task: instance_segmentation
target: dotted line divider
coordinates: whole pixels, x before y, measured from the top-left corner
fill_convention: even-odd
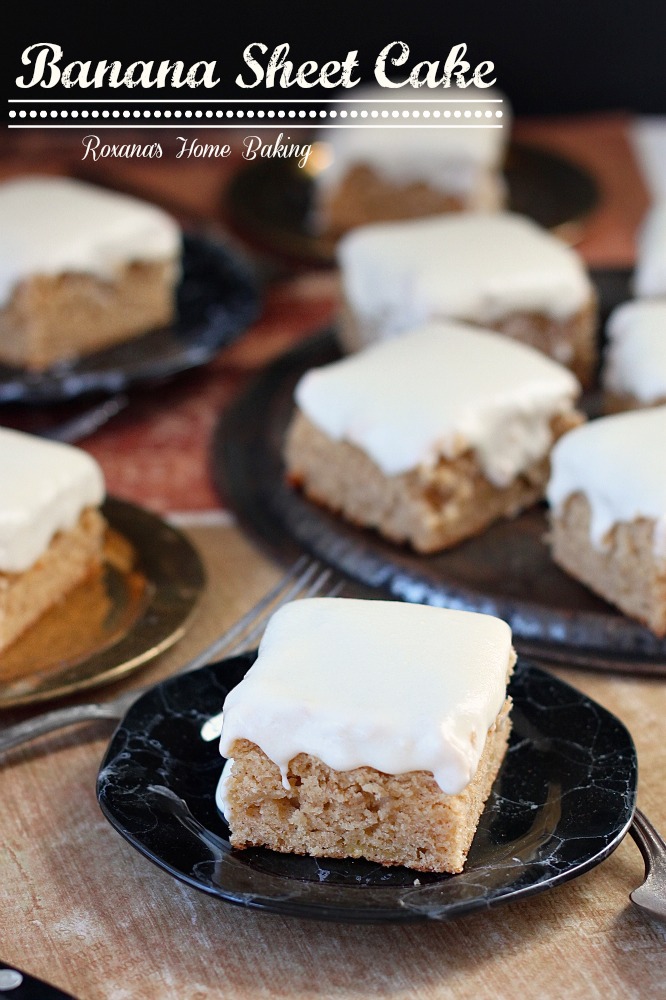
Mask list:
[[[360,110],[312,109],[308,111],[292,109],[230,109],[207,110],[155,109],[80,109],[24,109],[16,110],[12,108],[8,113],[10,119],[26,120],[65,119],[77,121],[104,120],[125,121],[129,119],[158,120],[180,120],[185,119],[216,120],[266,120],[327,119],[342,123],[360,118],[380,121],[406,119],[480,121],[498,120],[504,116],[502,110],[460,109],[390,110],[386,109]]]

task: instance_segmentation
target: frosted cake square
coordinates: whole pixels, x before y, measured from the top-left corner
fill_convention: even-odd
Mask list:
[[[659,637],[666,635],[666,433],[666,406],[630,411],[601,418],[570,432],[555,445],[551,457],[552,475],[546,492],[552,509],[551,547],[554,560],[567,572],[628,615],[644,623]]]
[[[666,301],[643,299],[625,303],[614,310],[609,318],[606,329],[607,339],[601,376],[604,393],[604,409],[608,412],[617,412],[623,410],[666,403]]]
[[[391,338],[429,319],[455,319],[490,328],[535,347],[571,369],[584,385],[591,384],[597,361],[595,293],[582,261],[573,249],[529,219],[510,213],[467,213],[363,227],[348,234],[339,242],[337,252],[345,301],[339,337],[346,350],[355,350],[379,340]]]
[[[227,759],[218,788],[217,803],[229,823],[233,847],[265,846],[277,851],[335,858],[364,858],[386,865],[404,865],[422,871],[461,872],[486,800],[505,754],[510,728],[507,682],[515,661],[509,625],[491,616],[395,602],[316,597],[287,604],[272,617],[260,645],[258,658],[243,680],[225,699],[220,750]]]
[[[416,90],[410,87],[394,92],[379,86],[360,87],[352,92],[354,103],[338,105],[337,113],[388,117],[381,127],[330,128],[319,137],[327,162],[315,176],[315,227],[334,236],[364,224],[466,210],[496,211],[505,206],[507,189],[501,173],[510,130],[511,111],[508,100],[494,88],[479,88],[472,85],[460,92],[455,86],[446,91]],[[479,115],[466,123],[444,123],[443,116],[452,107]],[[411,116],[409,124],[420,125],[407,133],[391,112],[398,109],[404,127],[403,112],[419,114],[418,122]],[[475,103],[451,105],[457,100]]]
[[[98,508],[104,499],[104,482],[100,468],[93,458],[80,449],[0,428],[0,620],[0,650],[6,648],[43,614],[102,564],[105,521]]]
[[[666,200],[658,202],[651,207],[644,219],[637,235],[637,243],[636,262],[633,279],[634,294],[640,298],[657,298],[666,296]]]
[[[159,208],[137,199],[67,178],[32,177],[0,183],[0,362],[36,370],[120,343],[172,321],[175,313],[175,291],[180,272],[181,238],[178,224]]]
[[[533,349],[493,332],[454,323],[434,322],[303,375],[295,390],[297,410],[287,431],[285,454],[287,479],[309,497],[357,525],[376,529],[392,542],[405,542],[422,553],[444,549],[480,532],[497,519],[511,516],[542,498],[549,473],[549,451],[555,439],[583,419],[574,406],[581,387],[570,371]]]

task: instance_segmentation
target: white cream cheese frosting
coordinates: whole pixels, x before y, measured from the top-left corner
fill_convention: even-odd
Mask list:
[[[639,231],[637,241],[637,254],[633,285],[635,294],[640,297],[657,297],[666,295],[666,201],[659,201],[650,209]]]
[[[462,319],[483,324],[493,323],[513,313],[538,313],[557,320],[568,320],[593,298],[593,288],[577,252],[527,218],[511,213],[453,213],[424,219],[394,223],[378,223],[353,230],[340,240],[337,251],[345,296],[357,318],[375,327],[379,337],[390,337],[431,317]]]
[[[303,375],[294,392],[299,409],[321,430],[336,441],[346,441],[364,450],[387,476],[397,475],[419,467],[435,465],[440,457],[454,459],[470,449],[474,451],[487,478],[498,487],[507,486],[520,473],[547,454],[553,441],[549,422],[557,414],[570,411],[580,391],[579,383],[567,369],[534,349],[502,335],[459,323],[434,321],[394,339],[378,343],[358,353]]]
[[[257,745],[281,770],[286,788],[288,763],[301,752],[316,757],[335,770],[347,771],[365,765],[391,775],[421,770],[432,773],[443,793],[458,794],[474,776],[490,729],[505,702],[507,677],[514,661],[509,625],[489,615],[390,601],[314,598],[292,602],[273,614],[260,645],[257,659],[241,683],[228,694],[224,704],[220,751],[227,758],[235,741],[243,738]],[[228,760],[218,790],[217,803],[225,812],[226,783],[234,763]]]
[[[181,234],[177,223],[162,210],[150,204],[126,195],[108,191],[80,181],[59,177],[27,177],[0,183],[0,307],[8,301],[15,286],[23,280],[38,275],[55,275],[69,272],[90,274],[104,280],[112,280],[123,266],[135,262],[176,261],[180,253]]]
[[[594,420],[571,431],[558,440],[551,453],[551,476],[547,491],[547,498],[556,514],[570,497],[577,493],[585,494],[591,509],[590,539],[597,548],[603,549],[608,532],[618,523],[629,523],[640,517],[655,521],[654,546],[657,557],[666,557],[666,405],[627,412]]]
[[[399,185],[423,181],[442,192],[464,196],[478,188],[480,197],[489,197],[488,173],[500,171],[509,134],[511,113],[508,100],[496,90],[471,86],[463,90],[453,87],[448,89],[408,88],[394,91],[378,86],[357,88],[348,95],[356,101],[340,105],[336,112],[347,111],[346,124],[356,124],[361,127],[328,129],[319,139],[327,145],[328,164],[315,178],[323,189],[337,186],[351,167],[365,164],[386,181]],[[376,119],[379,125],[397,127],[379,127],[371,122],[364,128],[360,119],[352,120],[349,116],[352,111],[380,114],[387,109],[400,111],[401,118]],[[482,118],[443,118],[444,110],[481,112]],[[409,124],[420,126],[405,132],[402,111],[419,111],[419,119],[409,118]],[[458,104],[445,103],[457,99],[476,103]],[[492,194],[496,205],[499,193],[495,189]],[[502,111],[502,119],[495,116],[498,109]],[[432,117],[435,110],[439,111],[439,118]]]
[[[605,388],[617,393],[632,395],[641,402],[647,404],[666,399],[666,301],[642,299],[625,303],[614,310],[607,323],[607,342],[602,373],[602,381]]]
[[[9,429],[0,428],[0,573],[18,573],[29,569],[46,550],[56,532],[73,528],[85,508],[100,506],[105,494],[104,479],[98,463],[87,453],[75,447],[42,439]]]

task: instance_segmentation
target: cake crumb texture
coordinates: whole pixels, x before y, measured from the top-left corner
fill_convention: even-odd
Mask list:
[[[237,740],[232,747],[233,764],[226,788],[226,805],[232,846],[239,849],[261,845],[281,852],[333,858],[364,858],[387,866],[404,865],[415,870],[456,873],[463,868],[480,817],[505,753],[511,727],[509,716],[509,698],[489,733],[475,777],[459,795],[444,795],[431,773],[415,771],[397,775],[388,775],[367,766],[348,771],[335,771],[314,757],[301,753],[290,762],[288,771],[289,791],[283,787],[280,770],[257,746],[246,740]]]
[[[73,529],[58,532],[44,553],[30,569],[20,573],[0,573],[0,651],[6,648],[51,607],[62,599],[75,587],[101,567],[106,521],[97,509],[85,509]]]
[[[656,555],[654,541],[655,523],[651,518],[640,517],[630,522],[617,522],[605,537],[603,547],[596,547],[590,539],[591,509],[587,497],[581,492],[572,495],[558,512],[552,515],[551,547],[554,561],[563,569],[621,611],[645,624],[660,638],[666,636],[666,558]]]
[[[374,528],[391,541],[398,543],[408,542],[417,552],[428,553],[443,550],[479,533],[500,518],[513,516],[542,499],[549,475],[549,457],[534,463],[505,488],[496,487],[483,474],[478,461],[471,451],[451,460],[441,458],[434,467],[422,467],[401,475],[387,476],[360,448],[345,441],[334,442],[299,412],[289,428],[285,452],[288,480],[296,487],[301,488],[310,499],[334,511],[358,526]],[[551,428],[554,440],[581,422],[581,415],[573,410],[552,419]]]
[[[480,197],[476,191],[467,195],[439,190],[425,181],[414,181],[400,184],[382,177],[368,164],[354,164],[348,171],[338,186],[324,192],[322,203],[323,229],[328,234],[339,236],[351,229],[380,221],[393,221],[415,218],[449,212],[457,212],[479,207],[473,202]],[[503,207],[504,195],[501,183],[488,172],[479,184],[479,191],[487,192],[486,203],[482,206],[488,210]]]
[[[0,360],[8,364],[37,370],[118,344],[172,321],[175,311],[175,266],[173,262],[149,263],[134,262],[120,269],[115,280],[107,281],[88,274],[35,275],[17,285],[7,305],[0,310]]]

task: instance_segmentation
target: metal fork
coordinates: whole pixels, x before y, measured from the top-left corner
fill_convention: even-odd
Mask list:
[[[332,581],[333,573],[318,561],[302,555],[274,588],[267,593],[240,619],[210,645],[182,667],[178,673],[189,672],[205,665],[223,653],[227,656],[235,655],[252,647],[263,632],[269,618],[277,609],[288,602],[299,598],[316,596],[325,592],[324,596],[336,597],[344,585],[340,580]],[[152,685],[143,687],[126,692],[111,700],[64,707],[41,714],[0,731],[0,754],[55,730],[76,724],[101,719],[119,722],[133,703]]]
[[[645,862],[646,874],[645,881],[629,894],[633,903],[654,918],[666,922],[666,844],[652,824],[640,810],[636,808],[630,832],[640,851]]]
[[[128,397],[123,393],[119,393],[96,404],[77,415],[58,424],[38,432],[40,436],[48,439],[65,443],[73,443],[90,436],[127,407],[129,403]]]

